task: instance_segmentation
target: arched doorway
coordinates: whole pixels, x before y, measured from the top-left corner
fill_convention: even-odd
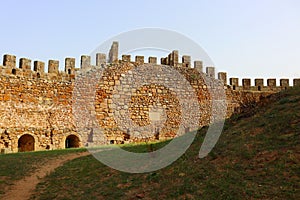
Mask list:
[[[34,146],[35,140],[34,142],[34,137],[28,134],[24,134],[26,135],[21,136],[18,141],[18,150],[19,152],[23,152],[34,151]]]
[[[70,135],[66,138],[65,143],[65,148],[77,148],[81,145],[79,144],[80,142],[79,138],[75,135]]]

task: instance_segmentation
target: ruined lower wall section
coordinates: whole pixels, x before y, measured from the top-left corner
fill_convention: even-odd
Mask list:
[[[2,75],[0,78],[0,134],[0,149],[7,149],[16,152],[20,146],[20,138],[24,135],[31,135],[34,139],[34,150],[65,148],[64,140],[63,139],[70,134],[74,133],[74,126],[72,121],[71,108],[72,82],[59,82],[40,79],[41,80],[30,79],[26,77],[22,77]]]

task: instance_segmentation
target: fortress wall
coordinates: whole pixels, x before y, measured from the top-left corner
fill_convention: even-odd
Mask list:
[[[261,88],[258,88],[259,84],[251,85],[251,80],[247,79],[243,80],[243,85],[239,85],[238,79],[231,79],[230,85],[227,85],[227,74],[223,72],[218,73],[218,79],[214,79],[215,73],[213,66],[207,69],[208,74],[196,70],[195,67],[202,68],[202,62],[197,61],[193,69],[189,64],[188,59],[184,58],[187,65],[174,60],[174,50],[168,57],[162,60],[173,64],[173,68],[180,72],[189,82],[193,88],[199,102],[201,115],[199,122],[199,126],[208,125],[210,120],[211,104],[210,88],[222,85],[225,90],[227,105],[226,117],[230,117],[234,113],[240,112],[244,109],[250,107],[255,107],[262,99],[266,98],[270,95],[285,89],[290,86],[282,84],[277,87],[275,79],[269,79],[267,85],[261,84]],[[121,84],[125,84],[122,80],[122,76],[126,76],[133,68],[144,65],[144,61],[143,57],[137,56],[134,62],[131,60],[130,55],[123,55],[121,60],[106,68],[98,87],[97,94],[96,110],[98,122],[105,130],[108,140],[112,140],[120,142],[125,140],[123,138],[128,138],[126,130],[120,130],[117,123],[114,119],[114,110],[116,107],[113,101],[113,91]],[[168,113],[164,128],[159,130],[159,138],[164,139],[173,138],[178,130],[181,121],[179,119],[182,113],[178,112],[178,107],[178,101],[171,101],[178,96],[171,94],[169,89],[158,85],[149,85],[132,91],[133,96],[131,100],[132,107],[129,107],[131,113],[130,117],[134,122],[140,126],[144,126],[149,125],[151,109],[155,104],[156,99],[165,99],[159,102],[165,102],[160,105],[167,110],[172,110]],[[166,80],[174,75],[165,73],[160,74],[161,78]],[[136,141],[139,139],[131,137],[129,141]],[[281,83],[287,80],[282,78]],[[147,60],[152,64],[151,58]],[[118,98],[123,98],[121,93]],[[177,108],[173,111],[171,108]],[[150,140],[156,137],[154,135]]]
[[[207,67],[204,72],[202,61],[195,61],[192,65],[190,56],[186,55],[179,62],[178,51],[173,51],[165,58],[160,59],[161,64],[157,64],[157,57],[148,57],[148,64],[143,56],[137,56],[132,61],[130,55],[122,55],[122,59],[118,61],[118,44],[114,43],[106,62],[106,55],[102,53],[97,54],[94,69],[105,69],[100,80],[93,71],[85,78],[80,73],[80,69],[75,67],[76,62],[75,58],[65,58],[65,71],[59,72],[59,61],[49,60],[47,70],[44,62],[34,60],[32,68],[30,59],[21,58],[17,67],[15,55],[4,55],[3,64],[0,68],[0,149],[7,149],[14,152],[18,152],[18,139],[25,134],[33,135],[35,142],[35,150],[65,148],[66,136],[73,134],[86,143],[80,143],[80,146],[99,144],[131,142],[136,142],[171,138],[175,137],[181,124],[186,121],[195,121],[195,119],[184,116],[178,95],[174,92],[175,88],[181,92],[183,102],[189,103],[191,93],[194,93],[199,103],[200,119],[196,122],[200,126],[209,125],[212,108],[212,100],[211,91],[215,88],[221,88],[225,89],[227,108],[226,117],[230,117],[234,113],[238,113],[250,107],[254,107],[261,101],[270,95],[290,87],[288,79],[281,79],[278,87],[274,78],[268,79],[266,84],[260,79],[251,80],[246,78],[242,80],[242,86],[237,78],[229,78],[228,82],[226,72],[219,72],[215,80],[216,74],[214,67]],[[165,82],[178,81],[174,88],[159,84],[144,85],[135,89],[130,85],[135,77],[143,84],[143,80],[133,69],[153,66],[159,70],[163,70],[163,65],[169,65],[182,76],[190,85],[193,91],[187,91],[169,70],[156,74],[156,79]],[[123,130],[114,115],[124,116],[125,109],[129,111],[128,117],[132,120],[134,126],[145,127],[153,121],[164,119],[164,126],[160,128],[154,125],[151,133],[144,133],[145,136],[141,137],[133,130]],[[93,69],[90,56],[81,56],[81,70]],[[95,121],[89,118],[90,114],[94,114],[96,122],[103,130],[106,137],[99,137],[95,131]],[[76,102],[85,106],[84,109],[71,106]],[[300,85],[300,79],[294,79],[293,86]],[[74,100],[73,92],[77,89],[81,90]],[[86,99],[90,95],[91,104],[86,105]],[[79,124],[74,124],[78,116],[82,119]],[[185,126],[181,132],[185,132],[192,127]],[[129,107],[124,103],[126,98],[130,101]],[[85,129],[86,123],[90,127]],[[76,110],[76,115],[71,111]],[[217,93],[216,98],[220,98]]]
[[[105,129],[108,140],[122,141],[128,132],[123,130],[118,130],[117,122],[114,119],[114,109],[122,110],[115,105],[114,100],[117,98],[124,99],[126,95],[126,89],[132,95],[130,99],[131,106],[128,108],[130,111],[130,117],[133,121],[133,122],[139,126],[145,126],[150,124],[150,111],[156,107],[166,110],[166,119],[164,128],[159,130],[159,139],[174,138],[181,122],[182,114],[179,108],[179,101],[174,92],[163,85],[152,84],[133,89],[129,84],[127,85],[123,78],[130,72],[128,72],[141,64],[141,59],[134,63],[125,62],[123,56],[123,61],[116,65],[107,68],[99,83],[96,98],[96,111],[99,124]],[[202,125],[207,124],[208,119],[208,115],[205,114],[209,108],[209,94],[207,88],[203,83],[204,80],[195,78],[190,72],[194,69],[182,68],[177,68],[188,80],[193,81],[192,87],[195,93],[196,100],[200,100],[202,103],[200,107],[204,114],[199,122]],[[164,80],[175,81],[170,79],[174,74],[162,73],[159,79]],[[125,91],[118,93],[114,96],[115,87],[119,87],[121,82]],[[184,93],[190,92],[184,88],[177,88]],[[152,132],[152,137],[149,136],[148,139],[156,139]],[[131,141],[137,141],[138,138],[131,137]],[[174,85],[174,87],[180,87],[179,83],[178,85]],[[184,96],[188,96],[188,94],[180,94]],[[187,119],[191,121],[195,119]],[[133,71],[133,78],[135,75]],[[161,67],[158,64],[157,67]]]
[[[16,152],[18,148],[18,140],[22,135],[27,134],[33,135],[37,138],[35,150],[58,148],[64,148],[60,138],[64,135],[74,131],[74,126],[72,121],[71,108],[72,82],[58,82],[49,80],[37,79],[31,79],[27,77],[20,77],[13,75],[0,75],[0,133],[1,137],[0,144],[0,149],[4,148],[8,148]]]

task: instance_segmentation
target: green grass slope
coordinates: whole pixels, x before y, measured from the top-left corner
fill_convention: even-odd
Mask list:
[[[67,149],[63,150],[43,151],[32,152],[28,152],[11,154],[4,154],[0,155],[0,199],[4,193],[5,189],[15,181],[19,180],[29,175],[33,172],[42,164],[47,163],[50,159],[54,159],[60,156],[65,155],[70,153],[81,152],[86,151],[86,149]]]
[[[80,158],[72,161],[59,168],[44,181],[38,185],[36,192],[32,199],[300,199],[299,183],[300,139],[300,88],[295,88],[279,94],[268,100],[265,106],[252,109],[245,113],[234,116],[226,122],[223,132],[216,146],[210,154],[204,159],[198,159],[198,152],[207,128],[200,130],[194,142],[185,154],[170,166],[155,172],[142,174],[132,174],[120,172],[107,167],[96,160],[91,156]],[[139,151],[147,151],[147,145],[136,147]]]

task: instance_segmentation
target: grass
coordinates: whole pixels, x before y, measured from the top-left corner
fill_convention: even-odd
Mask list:
[[[157,142],[145,142],[137,144],[130,144],[120,145],[121,148],[127,151],[132,152],[141,153],[145,153],[150,151],[154,151],[162,148],[170,142],[170,140],[165,140],[167,141]]]
[[[216,146],[208,156],[202,159],[198,158],[199,149],[206,133],[207,126],[199,131],[193,143],[183,156],[166,168],[154,172],[141,174],[133,174],[121,172],[110,168],[97,161],[93,156],[87,156],[75,159],[58,168],[39,183],[31,199],[126,199],[259,199],[300,199],[299,181],[300,163],[300,88],[296,88],[280,93],[279,98],[263,107],[256,108],[249,113],[244,113],[234,116],[226,121],[223,132]],[[137,152],[146,152],[150,144],[145,144],[137,146],[125,146],[126,150]],[[152,144],[154,149],[162,148],[167,142]],[[22,158],[22,154],[6,155],[5,156],[14,156]],[[51,158],[51,152],[45,152]]]
[[[71,153],[78,152],[86,151],[86,149],[67,149],[63,150],[43,151],[32,152],[28,152],[11,154],[5,154],[7,155],[1,154],[0,157],[0,195],[4,193],[5,188],[10,185],[15,181],[23,178],[31,173],[36,170],[38,166],[46,162],[50,159],[54,159],[58,156]]]

